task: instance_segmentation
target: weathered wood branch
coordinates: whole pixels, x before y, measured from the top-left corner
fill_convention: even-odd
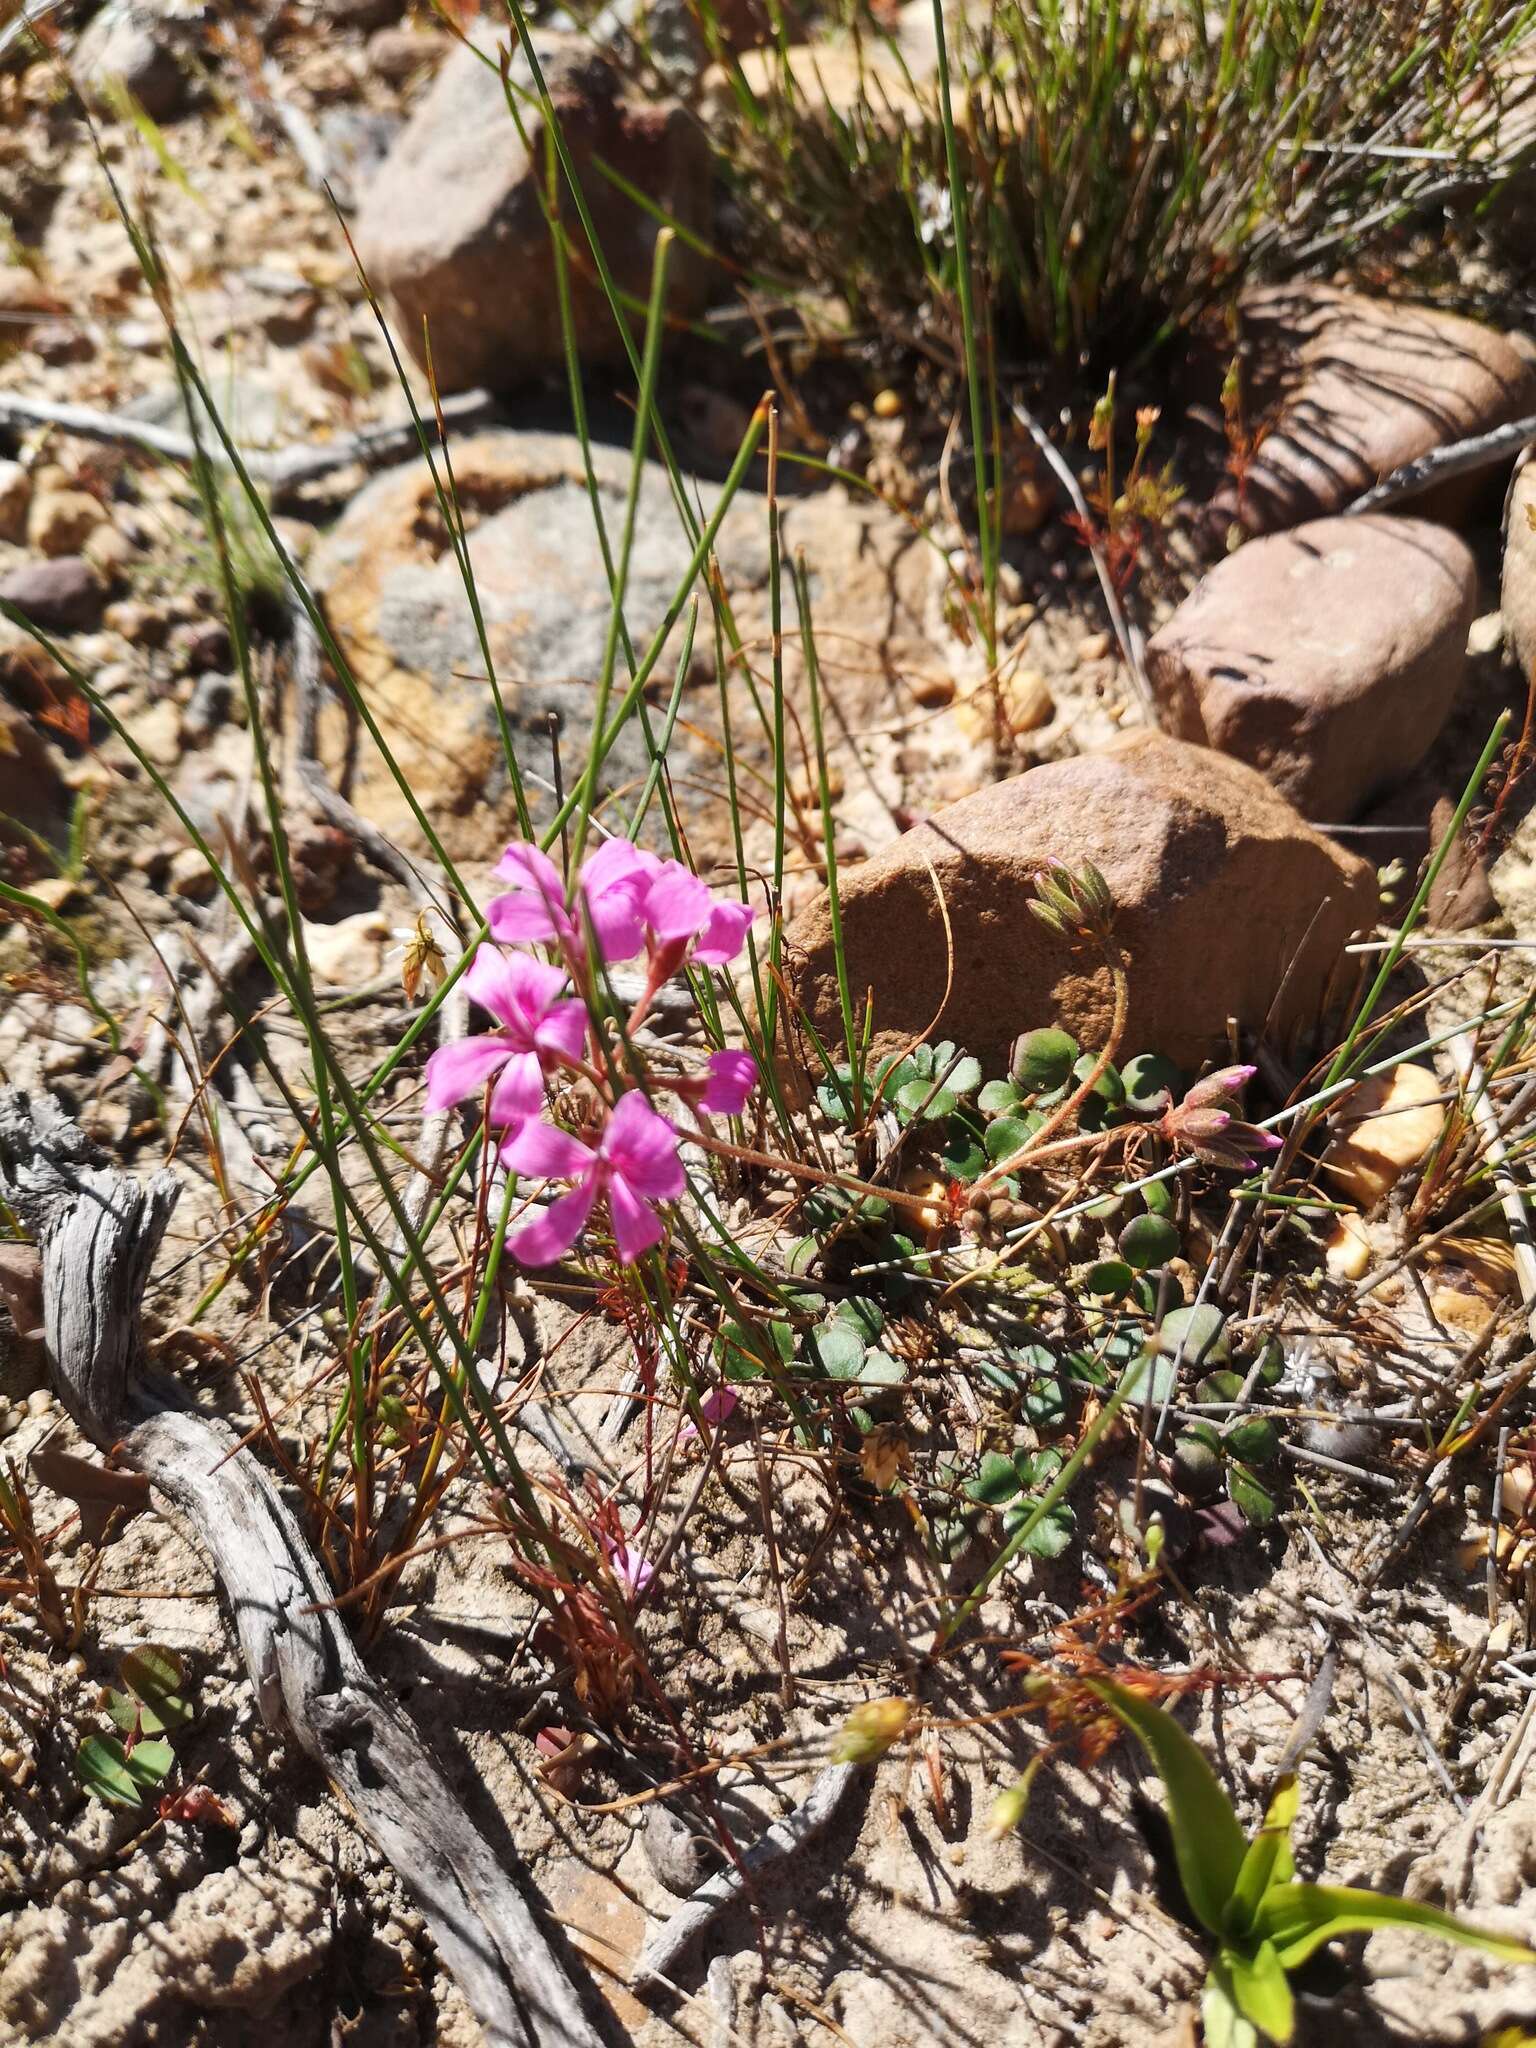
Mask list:
[[[541,1927],[521,1892],[460,1805],[404,1710],[370,1675],[332,1607],[321,1566],[264,1468],[223,1421],[193,1409],[175,1384],[148,1367],[140,1332],[140,1300],[180,1185],[164,1170],[143,1184],[101,1160],[50,1096],[0,1092],[0,1185],[34,1236],[42,1263],[43,1328],[53,1389],[87,1435],[102,1448],[111,1447],[183,1513],[212,1557],[264,1720],[306,1750],[421,1903],[444,1963],[456,1977],[493,2048],[601,2048],[609,2031],[594,2018],[595,1995]]]
[[[410,419],[368,427],[333,440],[273,451],[242,449],[241,459],[249,476],[279,500],[355,462],[371,468],[403,460],[420,452],[416,423]],[[16,429],[47,425],[85,440],[135,447],[170,460],[191,463],[197,451],[191,434],[100,409],[0,392],[0,427]],[[440,402],[444,426],[461,431],[485,425],[497,409],[494,396],[480,389],[449,396]],[[230,467],[228,454],[215,434],[202,436],[204,454],[217,467]],[[426,416],[428,436],[436,440],[433,418]]]

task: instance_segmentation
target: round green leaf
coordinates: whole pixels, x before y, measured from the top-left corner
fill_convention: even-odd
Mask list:
[[[853,1379],[857,1374],[867,1348],[864,1338],[846,1321],[834,1318],[810,1333],[807,1341],[808,1355],[830,1378]]]
[[[1158,1054],[1143,1053],[1133,1056],[1121,1070],[1126,1100],[1132,1109],[1141,1115],[1159,1115],[1182,1094],[1185,1076],[1175,1064]]]
[[[1196,1385],[1196,1399],[1202,1403],[1230,1403],[1240,1400],[1245,1382],[1243,1376],[1235,1371],[1224,1370],[1206,1375]]]
[[[1016,1044],[1010,1076],[1022,1090],[1033,1093],[1058,1089],[1066,1084],[1079,1053],[1077,1041],[1060,1029],[1044,1028],[1024,1034]]]
[[[964,1056],[949,1067],[945,1084],[946,1088],[957,1097],[963,1097],[972,1093],[981,1083],[982,1073],[980,1062],[972,1056]]]
[[[1175,1309],[1165,1318],[1159,1334],[1160,1347],[1170,1356],[1182,1355],[1186,1364],[1207,1369],[1213,1365],[1225,1365],[1230,1362],[1230,1348],[1225,1329],[1225,1318],[1211,1305],[1207,1303]]]
[[[1013,1499],[1020,1490],[1020,1478],[1013,1459],[997,1452],[987,1452],[982,1458],[976,1477],[965,1485],[964,1492],[970,1499],[986,1505],[996,1506]]]
[[[984,1142],[988,1158],[995,1163],[1010,1157],[1024,1146],[1043,1120],[1033,1114],[1022,1117],[1005,1116],[997,1119],[988,1126]]]
[[[986,1116],[991,1117],[1008,1113],[1017,1107],[1022,1099],[1019,1089],[1012,1082],[1005,1080],[995,1080],[983,1086],[978,1097],[978,1107]]]
[[[1233,1424],[1227,1431],[1226,1440],[1230,1453],[1247,1462],[1262,1465],[1270,1462],[1278,1455],[1280,1443],[1279,1433],[1273,1420],[1266,1416],[1248,1416]]]
[[[1117,1242],[1121,1256],[1131,1267],[1143,1272],[1166,1264],[1178,1254],[1181,1242],[1178,1230],[1164,1218],[1149,1213],[1133,1219],[1121,1232]]]
[[[1250,1523],[1262,1525],[1273,1520],[1277,1511],[1275,1499],[1265,1486],[1244,1466],[1234,1464],[1229,1466],[1227,1476],[1227,1490],[1230,1499]]]
[[[1089,1291],[1099,1296],[1119,1298],[1128,1291],[1135,1277],[1130,1266],[1122,1260],[1111,1259],[1098,1262],[1088,1269],[1084,1283]]]

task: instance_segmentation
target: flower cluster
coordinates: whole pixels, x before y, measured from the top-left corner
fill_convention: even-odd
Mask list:
[[[1182,1101],[1168,1109],[1161,1121],[1162,1132],[1169,1141],[1206,1164],[1241,1171],[1254,1171],[1262,1154],[1280,1149],[1280,1138],[1238,1118],[1238,1093],[1257,1070],[1247,1064],[1218,1069],[1188,1089]]]
[[[438,1049],[427,1066],[427,1109],[442,1111],[488,1088],[487,1121],[499,1134],[502,1163],[521,1177],[568,1184],[567,1190],[508,1238],[508,1249],[526,1266],[548,1265],[570,1250],[600,1200],[605,1204],[620,1261],[629,1265],[665,1236],[655,1205],[679,1197],[685,1188],[678,1128],[655,1108],[621,1065],[623,1051],[663,984],[687,964],[720,968],[738,956],[755,913],[746,904],[718,899],[689,868],[612,838],[585,860],[569,893],[553,860],[527,843],[509,846],[495,872],[510,888],[488,906],[491,941],[478,949],[465,975],[465,991],[495,1021],[493,1030]],[[739,1115],[757,1081],[756,1063],[748,1053],[727,1049],[711,1054],[701,1075],[648,1077],[646,1086],[665,1089],[698,1114]],[[616,1051],[600,1035],[602,969],[643,956],[646,976]],[[548,1083],[556,1074],[570,1078],[577,1130],[544,1117]]]

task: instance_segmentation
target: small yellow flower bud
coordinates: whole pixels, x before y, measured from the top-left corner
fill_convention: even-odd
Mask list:
[[[903,1736],[909,1725],[913,1703],[906,1698],[892,1697],[866,1702],[850,1714],[834,1746],[833,1761],[863,1763],[877,1761]]]

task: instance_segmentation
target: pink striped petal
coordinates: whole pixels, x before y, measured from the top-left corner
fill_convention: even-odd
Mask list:
[[[535,1267],[551,1264],[564,1255],[579,1237],[586,1223],[596,1196],[596,1180],[595,1175],[581,1182],[567,1194],[558,1199],[521,1229],[507,1238],[507,1250],[523,1265]]]
[[[693,959],[703,966],[723,966],[735,958],[740,951],[756,913],[752,906],[744,903],[727,902],[714,904],[693,951]]]
[[[615,1242],[621,1264],[631,1265],[647,1250],[662,1241],[665,1231],[655,1212],[635,1195],[622,1177],[616,1174],[609,1176],[608,1191],[609,1206]]]
[[[641,1093],[632,1090],[621,1097],[612,1114],[600,1148],[613,1173],[623,1177],[635,1194],[647,1200],[674,1199],[684,1191],[685,1175],[678,1153],[679,1135],[670,1122],[651,1108]]]
[[[487,1118],[493,1128],[519,1128],[537,1115],[543,1107],[544,1095],[542,1068],[536,1052],[518,1053],[508,1060],[491,1096]]]
[[[545,1122],[527,1124],[518,1135],[502,1146],[501,1155],[504,1163],[517,1174],[537,1179],[560,1178],[568,1179],[585,1178],[595,1174],[598,1162],[592,1150],[569,1133]]]
[[[709,1078],[700,1099],[700,1107],[711,1113],[725,1115],[740,1115],[758,1080],[757,1064],[751,1055],[743,1051],[728,1049],[713,1053],[708,1061]]]
[[[437,1113],[479,1093],[485,1083],[509,1059],[512,1048],[499,1032],[474,1036],[440,1047],[429,1058],[426,1068],[426,1108],[429,1113]]]
[[[580,1059],[585,1047],[588,1019],[585,1007],[580,1001],[573,999],[553,1004],[539,1022],[534,1032],[534,1043],[541,1052],[570,1060]]]

